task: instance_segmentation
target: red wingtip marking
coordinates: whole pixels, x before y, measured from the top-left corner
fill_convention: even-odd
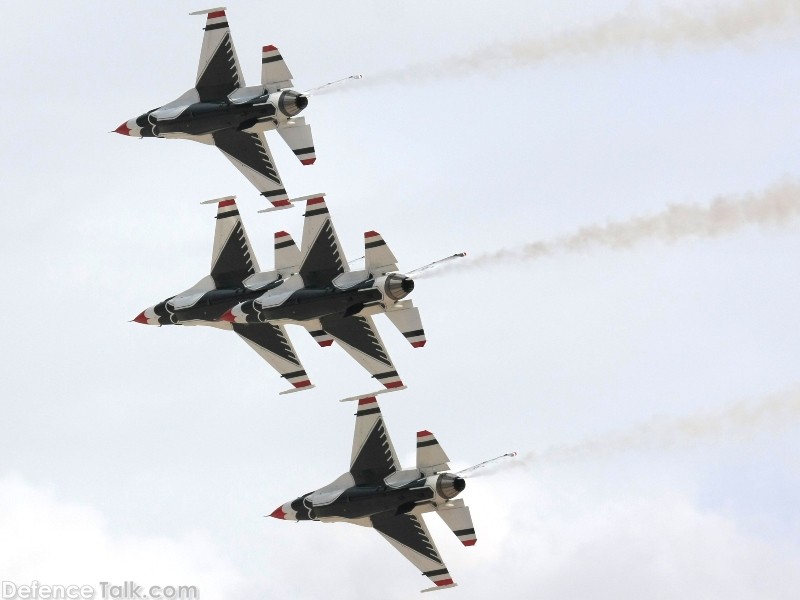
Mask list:
[[[324,198],[322,197],[317,197],[310,199],[307,201],[307,205],[312,205],[319,204],[324,202]]]
[[[327,347],[333,344],[333,340],[325,340],[327,341],[322,341],[318,342],[321,347]]]
[[[278,200],[276,201],[271,201],[273,205],[277,207],[282,206],[287,206],[291,203],[287,200]]]
[[[301,163],[304,165],[310,165],[315,163],[316,159],[316,156],[315,158],[305,159],[301,159]]]
[[[386,388],[391,388],[402,387],[403,385],[402,381],[398,381],[396,382],[388,383],[384,384]]]
[[[376,398],[373,396],[365,398],[363,398],[359,399],[359,406],[361,406],[372,403],[376,401]]]
[[[417,348],[422,347],[426,344],[426,340],[421,340],[423,341],[412,342],[412,347]]]
[[[310,381],[308,380],[303,380],[305,381],[294,382],[293,385],[297,388],[301,388],[306,387],[311,385]]]
[[[380,235],[375,231],[368,231],[364,233],[365,238],[375,237]]]
[[[277,47],[273,45],[266,45],[268,46],[263,46],[262,51],[265,52],[276,51],[277,49]]]
[[[133,321],[138,323],[145,324],[149,324],[149,320],[148,319],[145,315],[145,311],[142,311]]]
[[[446,580],[435,581],[436,585],[439,586],[450,585],[454,583],[452,579],[444,579]]]
[[[223,10],[219,11],[208,13],[208,19],[218,18],[223,17],[225,17],[225,11]]]
[[[475,539],[472,540],[461,541],[464,546],[474,546],[477,540]]]
[[[233,313],[232,309],[231,309],[226,312],[220,317],[220,320],[228,322],[233,323],[235,322],[236,318]]]
[[[278,519],[285,519],[286,515],[281,506],[274,510],[270,515],[272,517]]]
[[[129,136],[131,132],[131,128],[129,127],[128,126],[126,121],[125,123],[123,123],[117,128],[114,131],[119,134]]]
[[[283,237],[289,236],[289,233],[285,231],[280,231],[275,233],[275,238],[277,239]]]
[[[230,206],[237,204],[236,203],[234,199],[229,199],[219,202],[218,207],[222,208]]]
[[[434,435],[429,431],[427,430],[424,430],[417,432],[417,437],[423,437],[430,436]]]

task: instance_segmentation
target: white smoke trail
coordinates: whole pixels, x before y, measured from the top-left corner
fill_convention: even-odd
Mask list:
[[[513,468],[532,467],[548,464],[557,464],[608,457],[633,452],[651,450],[667,450],[686,447],[699,442],[732,441],[741,440],[759,433],[797,426],[800,421],[800,386],[793,389],[772,395],[759,401],[740,401],[713,412],[669,419],[659,418],[631,429],[590,438],[580,442],[555,446],[538,452],[520,453],[518,459],[495,464],[475,473],[473,477],[484,476]]]
[[[726,4],[703,11],[694,6],[692,11],[664,7],[654,16],[648,16],[633,7],[622,13],[585,27],[568,30],[554,36],[527,39],[505,44],[497,44],[478,49],[466,55],[452,57],[434,62],[371,74],[364,81],[364,85],[391,83],[414,83],[419,81],[466,75],[475,72],[484,72],[510,68],[532,66],[557,57],[584,56],[621,49],[636,50],[644,48],[667,49],[680,45],[695,46],[711,46],[753,38],[763,33],[783,30],[789,33],[800,30],[800,3],[796,0],[749,0],[736,5]]]
[[[692,237],[712,238],[735,231],[746,226],[781,226],[800,216],[800,183],[787,181],[772,186],[760,194],[750,193],[740,197],[720,196],[707,205],[685,204],[671,204],[662,212],[651,216],[639,217],[624,221],[584,227],[575,232],[547,241],[533,242],[516,248],[504,249],[476,256],[468,255],[465,260],[447,264],[432,272],[418,274],[419,279],[455,271],[485,267],[507,263],[533,260],[553,254],[583,252],[595,248],[627,249],[649,240],[658,240],[670,243]]]

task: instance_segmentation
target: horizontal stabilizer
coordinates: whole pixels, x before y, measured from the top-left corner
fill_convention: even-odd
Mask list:
[[[317,319],[305,321],[301,323],[318,344],[322,347],[328,347],[333,344],[334,338],[325,332],[322,328],[321,322]]]
[[[273,45],[267,45],[262,48],[262,84],[269,93],[274,92],[280,89],[293,87],[292,80],[292,75],[285,63],[279,50]]]
[[[462,499],[454,499],[445,504],[438,507],[437,512],[448,526],[460,540],[464,546],[471,546],[475,544],[477,540],[469,508],[465,506]]]
[[[365,268],[372,276],[376,277],[389,272],[393,272],[397,271],[396,258],[380,234],[374,231],[369,231],[364,233],[365,249]]]
[[[300,251],[290,234],[284,231],[275,232],[274,240],[275,256],[275,270],[279,272],[282,276],[286,276],[297,271],[300,261]]]
[[[390,320],[404,336],[415,349],[425,345],[426,339],[419,312],[417,308],[412,305],[410,300],[404,300],[402,303],[403,308],[393,310],[389,310],[385,313]]]
[[[292,124],[278,128],[278,132],[303,165],[309,165],[314,163],[316,159],[314,144],[310,125],[306,124],[303,116],[293,119]]]
[[[426,430],[417,432],[417,468],[425,477],[449,469],[449,458],[443,450],[434,435]]]

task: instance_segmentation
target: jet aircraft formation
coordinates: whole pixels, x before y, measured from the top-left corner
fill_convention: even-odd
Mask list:
[[[300,247],[285,230],[274,234],[274,268],[261,271],[251,246],[234,196],[207,201],[217,206],[210,272],[191,287],[142,311],[133,321],[150,325],[205,325],[235,332],[293,387],[281,393],[301,391],[314,387],[285,330],[287,323],[304,327],[323,348],[336,342],[384,387],[378,391],[348,399],[358,403],[349,470],[326,486],[279,506],[270,515],[280,520],[344,522],[373,528],[435,584],[427,591],[455,586],[422,518],[423,513],[437,513],[466,547],[477,541],[469,509],[458,496],[465,488],[464,478],[450,471],[449,460],[432,432],[417,431],[417,463],[414,468],[401,469],[375,396],[405,387],[374,324],[372,315],[384,313],[415,349],[425,345],[426,339],[418,308],[407,298],[414,288],[413,273],[399,273],[396,258],[380,234],[369,230],[364,235],[364,269],[350,270],[322,193],[292,200],[287,193],[264,134],[275,129],[305,166],[317,160],[310,127],[299,114],[308,106],[308,95],[293,89],[292,76],[279,50],[273,44],[262,47],[262,83],[245,87],[224,7],[190,13],[207,18],[195,86],[171,102],[124,122],[115,131],[126,136],[189,139],[216,146],[271,204],[262,212],[289,208],[296,203],[305,203],[303,234]]]

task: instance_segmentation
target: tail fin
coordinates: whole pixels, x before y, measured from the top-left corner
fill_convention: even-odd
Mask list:
[[[403,300],[395,304],[398,307],[385,313],[390,320],[406,338],[415,349],[423,346],[427,343],[418,308],[414,307],[411,300]]]
[[[385,273],[397,271],[396,258],[380,234],[374,231],[369,231],[364,233],[365,243],[365,268],[371,275],[376,277]]]
[[[417,468],[425,477],[449,469],[449,459],[441,447],[433,434],[426,430],[417,432]]]
[[[292,75],[285,63],[279,50],[273,45],[267,45],[262,48],[262,84],[269,93],[273,92],[280,89],[293,87],[292,79]]]
[[[279,127],[278,132],[303,165],[309,165],[314,163],[316,159],[314,144],[310,125],[306,124],[304,117],[295,117],[290,125]]]
[[[281,276],[286,276],[297,271],[300,263],[300,251],[290,234],[284,231],[275,232],[274,240],[275,256],[275,269]]]
[[[475,544],[477,540],[469,508],[464,503],[463,499],[452,499],[445,504],[437,507],[437,512],[443,520],[458,538],[464,546],[471,546]]]

